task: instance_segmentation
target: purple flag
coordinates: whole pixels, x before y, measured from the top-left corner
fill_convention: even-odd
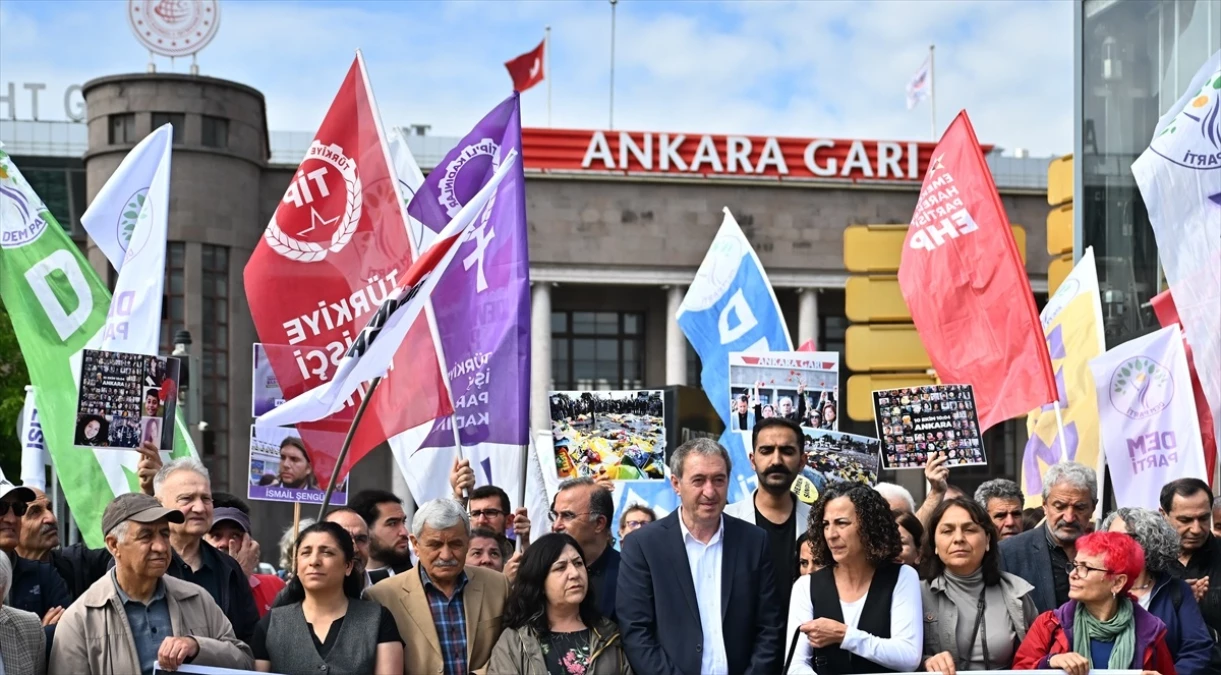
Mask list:
[[[454,426],[458,428],[463,454],[475,467],[478,484],[497,484],[513,496],[521,475],[521,448],[529,443],[530,291],[523,169],[520,159],[486,206],[471,240],[464,243],[434,292],[432,302],[443,367],[447,370],[455,409],[454,418],[441,418],[421,443],[399,437],[390,444],[418,502],[449,494],[448,475],[455,457]],[[423,248],[482,187],[509,153],[521,154],[521,132],[518,96],[514,93],[483,118],[431,172],[408,206],[408,214],[424,225]]]

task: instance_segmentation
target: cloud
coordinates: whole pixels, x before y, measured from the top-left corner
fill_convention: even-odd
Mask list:
[[[904,106],[904,86],[926,56],[929,44],[936,44],[937,123],[943,129],[959,109],[968,108],[982,142],[1044,154],[1066,154],[1072,147],[1072,26],[1070,1],[772,2],[644,2],[624,0],[617,5],[615,127],[644,130],[926,140],[931,135],[928,101],[910,113]],[[358,46],[363,52],[386,124],[431,123],[433,135],[460,135],[510,91],[503,62],[535,46],[546,24],[552,26],[552,118],[555,127],[606,128],[609,116],[610,6],[602,2],[225,2],[217,39],[198,56],[202,73],[245,83],[265,92],[271,129],[311,131],[317,127]],[[0,10],[0,88],[8,82],[48,82],[43,117],[63,118],[55,99],[66,85],[120,72],[143,72],[148,56],[131,34],[122,2],[6,2]],[[546,85],[523,95],[523,119],[527,125],[547,125]],[[173,69],[185,73],[190,59],[177,59]],[[171,69],[166,59],[158,59],[159,70]]]

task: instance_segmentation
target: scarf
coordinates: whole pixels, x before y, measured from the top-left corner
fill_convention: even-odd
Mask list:
[[[1117,598],[1118,605],[1116,614],[1109,620],[1104,622],[1093,616],[1082,603],[1077,604],[1074,620],[1073,651],[1089,660],[1090,668],[1128,669],[1132,667],[1135,654],[1135,628],[1132,601],[1126,597]],[[1094,665],[1089,642],[1093,640],[1114,643],[1108,662],[1105,666]]]

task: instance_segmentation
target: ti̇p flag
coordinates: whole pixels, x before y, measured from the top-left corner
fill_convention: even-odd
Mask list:
[[[899,273],[900,287],[920,337],[940,380],[949,383],[973,385],[982,430],[1056,400],[1057,392],[1048,351],[1028,280],[995,185],[965,110],[955,118],[933,153],[905,242]]]
[[[544,63],[546,40],[543,40],[536,48],[505,63],[507,69],[513,81],[514,91],[522,92],[536,85],[545,78]]]
[[[292,399],[329,381],[373,314],[403,285],[413,257],[401,199],[397,195],[387,149],[361,55],[359,51],[312,143],[244,271],[247,299],[261,342],[286,348],[268,350],[270,363],[286,399]],[[339,479],[369,451],[396,433],[427,424],[453,411],[427,321],[413,322],[389,374],[373,395],[355,434]],[[334,431],[347,431],[364,390],[345,399],[343,408],[327,419],[297,425],[321,485],[328,481],[340,448],[333,445]]]

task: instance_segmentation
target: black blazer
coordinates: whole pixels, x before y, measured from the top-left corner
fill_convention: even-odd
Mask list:
[[[702,631],[693,581],[678,518],[677,511],[623,539],[616,608],[624,648],[634,672],[653,675],[699,675],[702,655]],[[765,531],[733,516],[723,518],[721,608],[728,671],[737,675],[773,675],[781,671],[783,664],[784,621],[782,589],[777,588]]]
[[[1054,579],[1051,567],[1051,560],[1048,548],[1046,525],[1042,523],[1035,528],[1001,542],[1000,549],[1003,570],[1022,578],[1034,586],[1030,596],[1040,614],[1057,608]]]

